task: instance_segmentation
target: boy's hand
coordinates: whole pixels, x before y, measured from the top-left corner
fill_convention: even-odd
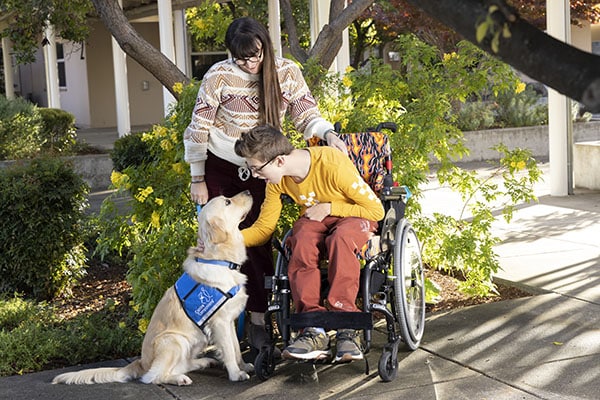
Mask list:
[[[331,209],[331,203],[319,203],[306,209],[304,216],[311,220],[322,221],[326,217],[330,215]]]

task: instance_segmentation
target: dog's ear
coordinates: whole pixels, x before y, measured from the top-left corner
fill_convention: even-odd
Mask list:
[[[204,239],[210,241],[210,243],[217,244],[225,242],[228,238],[228,234],[226,230],[222,228],[224,222],[217,218],[216,219],[210,220],[207,219],[203,221],[200,226],[200,236]]]

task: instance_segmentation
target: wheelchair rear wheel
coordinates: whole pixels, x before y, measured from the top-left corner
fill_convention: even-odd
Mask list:
[[[415,231],[407,220],[402,219],[397,222],[393,255],[394,295],[394,308],[401,336],[405,344],[411,351],[418,348],[424,332],[425,314],[425,291],[424,276],[419,243]]]

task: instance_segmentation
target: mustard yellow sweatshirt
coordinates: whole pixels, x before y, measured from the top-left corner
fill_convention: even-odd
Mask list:
[[[302,207],[301,214],[307,208],[318,203],[331,203],[331,216],[342,217],[359,217],[379,222],[384,216],[383,206],[379,198],[362,178],[351,160],[340,151],[334,148],[322,146],[308,148],[311,158],[311,166],[307,177],[300,183],[295,183],[290,176],[284,176],[279,184],[266,184],[266,197],[261,209],[260,215],[255,223],[242,231],[246,246],[251,247],[266,243],[274,232],[282,209],[281,195],[286,194]]]

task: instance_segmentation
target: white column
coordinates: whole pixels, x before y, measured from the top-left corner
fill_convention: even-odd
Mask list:
[[[172,4],[171,0],[160,0],[158,3],[159,31],[160,41],[160,49],[162,53],[174,63],[176,63],[175,58],[174,40],[173,25]],[[167,89],[163,87],[163,97],[164,115],[167,116],[169,105],[175,101],[174,96]]]
[[[565,196],[573,193],[572,154],[572,131],[571,100],[549,87],[548,92],[549,140],[550,194],[554,196]],[[566,43],[570,43],[570,15],[569,0],[546,0],[547,14],[547,28],[548,34]]]
[[[280,9],[279,0],[268,0],[268,17],[269,31],[273,44],[275,55],[282,56],[281,36],[280,21]]]
[[[4,66],[5,93],[6,98],[10,100],[15,98],[14,85],[14,73],[11,54],[12,52],[12,44],[10,40],[6,37],[2,37],[3,66]]]
[[[131,133],[131,128],[129,102],[128,87],[126,60],[126,55],[119,45],[115,38],[111,36],[114,74],[116,111],[117,117],[117,130],[119,138]],[[122,0],[119,0],[119,4],[122,8]]]
[[[180,9],[173,11],[174,29],[176,64],[179,69],[185,74],[188,75],[189,67],[188,69],[189,61],[189,54],[187,46],[187,31],[185,21],[185,11]]]
[[[47,44],[43,46],[43,50],[45,66],[45,72],[47,96],[48,107],[60,109],[60,97],[58,77],[58,69],[54,28],[48,24],[45,30],[45,35],[48,42]]]

